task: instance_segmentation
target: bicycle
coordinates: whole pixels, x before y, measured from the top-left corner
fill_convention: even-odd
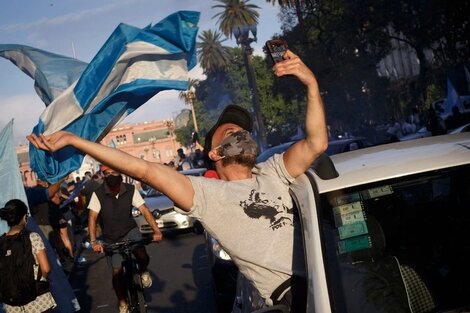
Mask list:
[[[146,303],[138,264],[132,252],[133,247],[141,244],[146,245],[153,241],[149,238],[138,240],[132,240],[128,239],[111,244],[103,243],[103,249],[108,252],[119,252],[123,257],[122,263],[124,284],[126,297],[129,313],[147,313],[147,305]]]

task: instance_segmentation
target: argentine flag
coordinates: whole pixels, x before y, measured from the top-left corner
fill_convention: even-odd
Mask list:
[[[167,17],[153,26],[150,25],[142,29],[121,23],[114,31],[100,50],[89,64],[28,47],[13,45],[0,45],[0,55],[9,59],[35,80],[36,90],[47,106],[33,130],[37,134],[50,134],[60,130],[68,131],[88,140],[98,142],[120,121],[162,90],[186,90],[188,85],[188,71],[196,65],[195,43],[198,29],[197,24],[201,13],[192,11],[179,11]],[[83,153],[72,147],[67,147],[54,153],[38,150],[30,143],[30,161],[31,167],[41,179],[53,183],[58,181],[80,167],[84,157]],[[35,58],[28,57],[35,54],[41,54]],[[44,69],[45,64],[50,68]]]

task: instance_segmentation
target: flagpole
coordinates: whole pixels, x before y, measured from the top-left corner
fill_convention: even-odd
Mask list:
[[[71,41],[71,45],[72,53],[73,58],[76,59],[76,53],[74,43],[75,42]]]

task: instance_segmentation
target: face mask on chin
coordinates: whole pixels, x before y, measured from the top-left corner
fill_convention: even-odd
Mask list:
[[[122,181],[122,176],[120,175],[117,176],[111,175],[107,176],[106,175],[105,180],[106,184],[111,188],[115,188],[119,187]]]

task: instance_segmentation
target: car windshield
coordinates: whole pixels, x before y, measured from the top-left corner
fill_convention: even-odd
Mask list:
[[[410,312],[438,312],[470,306],[470,265],[470,236],[467,229],[470,224],[469,200],[470,196],[470,165],[430,172],[425,174],[413,175],[323,194],[319,213],[322,223],[323,249],[326,261],[326,271],[331,302],[335,312]]]

